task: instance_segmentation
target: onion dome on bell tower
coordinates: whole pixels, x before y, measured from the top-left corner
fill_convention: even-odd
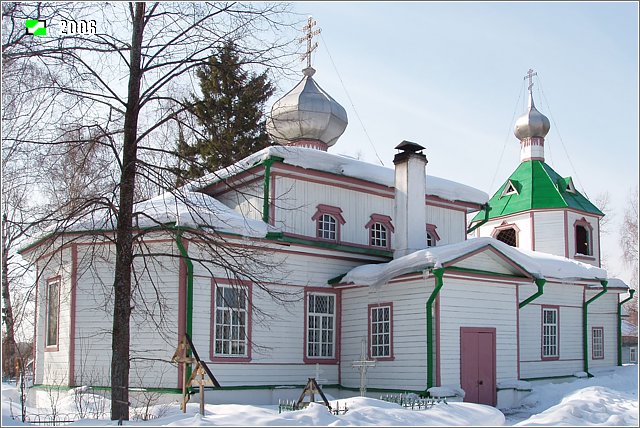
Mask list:
[[[515,136],[520,140],[521,148],[521,162],[532,160],[539,160],[544,161],[544,140],[550,129],[550,123],[548,118],[537,110],[534,103],[532,92],[533,83],[532,82],[532,77],[537,74],[530,69],[524,79],[529,79],[529,96],[528,111],[518,119],[515,124],[514,131]]]
[[[281,145],[296,146],[313,148],[325,151],[335,143],[345,130],[348,123],[347,115],[345,109],[317,84],[313,77],[315,70],[311,66],[311,53],[317,46],[317,42],[312,45],[311,41],[313,36],[320,33],[320,29],[311,30],[316,23],[310,16],[308,23],[304,28],[306,34],[301,40],[307,40],[307,50],[304,56],[307,60],[307,66],[303,71],[304,78],[290,91],[274,103],[266,123],[268,133]]]

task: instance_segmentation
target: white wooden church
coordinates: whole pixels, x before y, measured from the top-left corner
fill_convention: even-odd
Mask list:
[[[140,236],[147,255],[138,259],[132,326],[131,386],[178,394],[185,376],[171,358],[186,332],[222,387],[207,392],[207,401],[270,403],[297,396],[309,377],[318,377],[325,390],[335,397],[358,394],[361,373],[352,364],[363,357],[376,363],[366,371],[367,393],[410,392],[442,395],[454,390],[466,401],[505,407],[516,405],[531,380],[587,375],[592,368],[617,365],[620,351],[619,306],[629,288],[600,267],[600,220],[604,215],[576,189],[570,177],[561,176],[545,163],[544,142],[551,125],[535,106],[529,82],[529,108],[515,123],[515,135],[522,145],[520,162],[491,198],[478,189],[426,174],[427,158],[420,144],[400,140],[391,169],[330,153],[347,125],[346,111],[314,80],[315,69],[306,67],[302,80],[273,106],[267,127],[277,143],[183,189],[182,197],[164,194],[138,205],[137,227],[166,226]],[[108,226],[95,219],[80,219],[73,231],[47,237],[23,250],[22,255],[35,263],[39,275],[35,337],[35,385],[52,385],[109,387],[114,246],[106,239]],[[228,245],[255,251],[279,269],[256,284],[257,275],[243,278],[217,267],[194,232],[214,234]],[[269,290],[287,295],[288,304],[273,300]]]

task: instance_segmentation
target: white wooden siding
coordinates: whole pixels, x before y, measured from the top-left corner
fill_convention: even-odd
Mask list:
[[[530,303],[520,310],[520,356],[521,360],[520,373],[523,379],[544,377],[565,376],[570,376],[574,373],[583,369],[582,313],[583,289],[580,285],[548,283],[544,287],[544,294]],[[541,305],[559,305],[559,360],[542,361],[541,343],[542,339],[541,326]],[[521,302],[534,294],[537,290],[536,285],[519,285],[519,298]]]
[[[373,388],[420,390],[426,388],[426,323],[425,304],[434,286],[434,277],[425,280],[416,280],[382,286],[378,289],[371,289],[367,287],[343,290],[342,295],[342,335],[341,370],[342,384],[347,387],[359,388],[359,371],[351,366],[352,362],[360,359],[362,338],[368,341],[368,304],[393,302],[393,350],[395,359],[391,361],[378,361],[377,366],[367,371],[367,386]]]
[[[608,366],[615,366],[617,363],[617,315],[618,293],[608,292],[589,304],[588,311],[588,346],[589,368]],[[593,359],[592,348],[592,327],[602,327],[604,332],[604,359]],[[588,300],[595,295],[597,291],[588,291],[586,297]]]
[[[535,245],[535,250],[538,251],[565,257],[565,238],[564,215],[564,211],[551,211],[549,212],[534,212],[534,223]]]
[[[177,384],[177,371],[172,364],[153,360],[170,360],[178,343],[177,323],[178,313],[178,297],[179,259],[167,256],[157,256],[152,259],[136,258],[134,262],[135,276],[140,283],[134,286],[134,306],[131,319],[131,353],[130,386],[139,386],[176,388]],[[111,331],[113,323],[113,271],[115,251],[111,246],[104,245],[95,247],[79,246],[78,287],[76,297],[75,380],[76,384],[100,384],[97,379],[109,379],[112,348],[111,343]],[[149,251],[160,253],[178,253],[172,240],[165,243],[149,244]]]
[[[465,212],[434,206],[426,204],[426,222],[437,226],[436,231],[441,239],[436,245],[444,245],[457,242],[464,241],[466,236],[466,216]]]
[[[216,199],[238,212],[247,218],[257,220],[262,220],[262,215],[264,200],[264,180],[259,180],[249,184],[239,185],[234,191],[230,191],[216,196]]]
[[[470,279],[448,278],[446,272],[443,280],[444,284],[440,292],[440,335],[441,381],[442,385],[455,385],[460,386],[460,327],[496,328],[496,382],[517,378],[516,292],[515,285],[494,283],[480,282]]]
[[[40,262],[40,277],[38,283],[38,296],[36,348],[36,376],[35,383],[62,385],[67,385],[69,381],[69,348],[71,291],[71,251],[69,247],[62,251],[51,256]],[[58,327],[58,351],[45,351],[47,299],[47,280],[60,275],[60,286],[59,291],[60,297]]]
[[[495,228],[500,226],[505,222],[508,224],[515,224],[519,230],[518,235],[518,248],[531,249],[532,245],[531,234],[532,236],[530,212],[522,214],[515,214],[506,218],[502,218],[488,222],[479,228],[479,236],[486,237],[491,237]]]
[[[515,268],[507,264],[507,262],[491,251],[485,251],[462,260],[455,264],[456,267],[485,271],[490,270],[492,272],[506,274],[511,274],[518,273]]]

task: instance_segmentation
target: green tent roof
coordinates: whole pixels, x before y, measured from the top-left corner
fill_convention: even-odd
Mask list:
[[[529,160],[521,163],[518,167],[492,197],[487,204],[488,208],[483,209],[473,218],[472,223],[479,221],[535,209],[569,208],[601,216],[605,215],[597,207],[575,189],[571,177],[562,177],[553,170],[549,165],[539,160]],[[486,209],[490,210],[487,217]]]

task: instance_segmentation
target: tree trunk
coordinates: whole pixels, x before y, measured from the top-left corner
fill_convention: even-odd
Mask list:
[[[4,302],[3,315],[3,321],[6,326],[6,335],[2,344],[2,349],[3,373],[11,377],[16,376],[15,368],[15,361],[16,349],[13,314],[10,296],[8,269],[8,254],[9,246],[7,242],[6,216],[3,216],[2,223],[2,298]]]
[[[132,225],[137,154],[137,135],[140,89],[142,76],[141,65],[141,49],[144,24],[145,3],[135,3],[132,18],[132,37],[130,59],[130,76],[128,84],[128,97],[124,125],[122,171],[120,183],[119,206],[116,233],[116,254],[114,288],[114,302],[111,373],[111,420],[129,420],[129,396],[128,391],[130,359],[130,326],[132,282],[131,278],[133,258]]]

